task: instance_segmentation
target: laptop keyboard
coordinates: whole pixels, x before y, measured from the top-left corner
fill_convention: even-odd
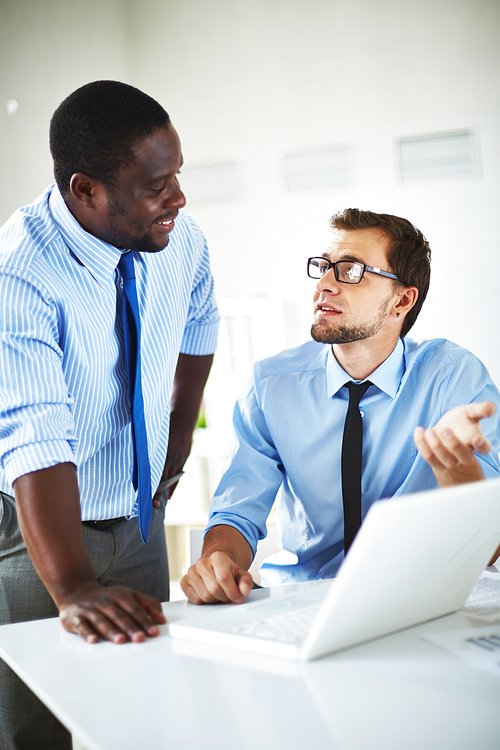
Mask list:
[[[241,635],[289,643],[300,643],[308,634],[320,608],[320,603],[310,606],[301,608],[296,611],[288,611],[257,619],[233,626],[230,632]]]

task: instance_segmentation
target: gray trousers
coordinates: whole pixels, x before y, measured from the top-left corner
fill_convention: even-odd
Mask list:
[[[164,503],[160,509],[154,509],[147,545],[142,544],[137,519],[122,522],[104,532],[83,525],[84,538],[99,583],[105,586],[122,585],[155,597],[162,602],[169,599],[169,577],[164,525]],[[14,498],[0,492],[0,624],[56,617],[58,610],[36,572],[27,551],[20,532]],[[2,660],[0,660],[0,750],[70,750],[72,745],[69,733]],[[73,690],[79,690],[76,683]]]

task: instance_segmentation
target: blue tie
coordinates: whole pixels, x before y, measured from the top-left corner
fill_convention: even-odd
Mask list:
[[[141,382],[141,364],[140,345],[141,329],[135,276],[133,251],[122,255],[118,265],[123,281],[123,292],[122,315],[127,366],[132,420],[132,430],[134,457],[133,478],[134,489],[138,492],[139,518],[139,526],[142,539],[146,544],[152,513],[152,503],[151,478],[144,410],[144,405]]]

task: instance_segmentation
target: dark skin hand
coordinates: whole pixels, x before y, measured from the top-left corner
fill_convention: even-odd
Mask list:
[[[17,510],[22,534],[34,565],[59,610],[62,624],[66,630],[79,635],[89,643],[96,643],[103,639],[119,644],[129,641],[140,642],[159,634],[158,625],[166,622],[160,603],[152,597],[122,586],[104,587],[97,582],[83,538],[79,491],[75,467],[72,463],[63,463],[21,476],[14,483]],[[196,421],[204,387],[214,356],[199,357],[180,354],[173,385],[172,398],[171,434],[163,478],[175,475],[182,469],[191,448],[192,432]],[[159,506],[159,498],[155,498],[154,505]]]
[[[13,483],[20,526],[29,554],[38,573],[58,607],[61,621],[66,630],[78,634],[91,644],[103,639],[117,643],[145,641],[146,636],[153,637],[159,634],[158,625],[166,622],[160,603],[154,598],[120,586],[104,587],[97,583],[83,537],[78,486],[75,467],[72,463],[63,463],[21,476]]]
[[[180,353],[172,386],[169,442],[165,464],[162,476],[162,481],[176,475],[182,470],[191,450],[193,431],[197,421],[204,388],[213,362],[213,355],[195,356]],[[153,504],[156,508],[160,507],[160,495],[154,495]],[[172,497],[177,483],[168,488],[168,498]]]

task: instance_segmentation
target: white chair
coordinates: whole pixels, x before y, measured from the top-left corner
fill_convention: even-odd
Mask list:
[[[280,538],[276,527],[268,527],[267,533],[267,537],[258,543],[256,554],[249,571],[257,584],[260,584],[260,566],[265,558],[280,550]],[[204,528],[187,527],[186,530],[186,556],[187,566],[193,565],[200,557],[202,548]]]

